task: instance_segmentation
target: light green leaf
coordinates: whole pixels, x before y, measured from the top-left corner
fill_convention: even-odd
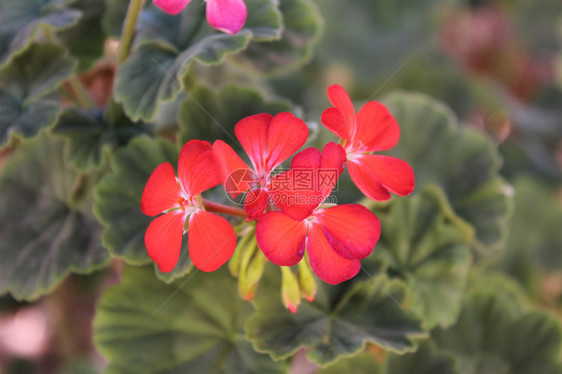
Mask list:
[[[215,92],[206,87],[198,87],[192,91],[190,97],[181,105],[178,120],[180,131],[178,139],[179,144],[183,144],[191,139],[200,139],[212,142],[217,139],[221,139],[229,143],[233,143],[234,127],[238,121],[248,116],[260,113],[269,113],[273,115],[285,111],[289,111],[290,107],[287,103],[279,101],[266,103],[260,94],[252,88],[228,85]]]
[[[120,38],[129,3],[129,0],[103,0],[105,3],[106,10],[103,16],[102,21],[102,27],[104,32],[108,35],[116,38]]]
[[[258,71],[267,74],[284,72],[296,69],[309,61],[323,31],[323,21],[316,6],[311,0],[286,0],[280,2],[279,7],[282,13],[284,28],[280,41],[251,43],[247,49],[241,53],[232,57],[235,61],[251,66]]]
[[[344,373],[361,374],[385,374],[384,366],[377,363],[374,356],[369,353],[363,352],[349,358],[344,358],[338,361],[334,364],[325,368],[320,369],[316,374],[340,374]]]
[[[396,283],[390,282],[380,277],[367,281],[355,283],[348,282],[337,286],[331,286],[320,283],[314,303],[302,302],[295,315],[284,308],[281,301],[279,275],[277,271],[261,281],[253,301],[257,311],[249,320],[246,328],[247,336],[253,343],[256,350],[269,353],[274,359],[281,359],[291,356],[302,347],[306,347],[308,359],[323,366],[331,364],[343,357],[353,356],[363,348],[367,342],[372,342],[386,349],[401,352],[410,351],[416,348],[411,338],[423,336],[419,322],[399,304],[403,299],[405,289]]]
[[[64,45],[68,48],[72,56],[76,57],[79,62],[78,69],[82,71],[92,68],[96,61],[102,56],[104,51],[105,35],[102,25],[102,18],[106,10],[106,6],[103,0],[73,0],[72,7],[81,11],[81,16],[78,23],[66,30],[60,31],[59,36]]]
[[[424,329],[431,329],[438,325],[447,326],[455,322],[459,312],[471,262],[470,243],[474,232],[471,227],[458,221],[455,216],[451,215],[447,200],[440,188],[433,186],[412,197],[392,200],[389,206],[376,212],[381,221],[381,238],[369,260],[381,261],[386,264],[388,275],[405,281],[408,291],[408,308],[422,320]]]
[[[147,134],[149,130],[146,125],[128,123],[122,124],[118,127],[114,127],[107,123],[101,110],[83,111],[82,112],[75,109],[70,109],[63,113],[60,117],[53,131],[57,134],[64,136],[68,141],[68,160],[77,168],[82,170],[100,167],[104,158],[104,154],[109,150],[124,146],[134,137],[143,133]]]
[[[504,298],[492,289],[473,292],[465,298],[462,312],[456,325],[447,330],[438,329],[432,334],[438,348],[443,351],[454,355],[460,359],[460,373],[468,373],[494,374],[501,373],[561,373],[562,369],[558,356],[560,351],[562,335],[558,322],[547,314],[540,312],[522,312],[521,308]]]
[[[75,61],[67,55],[62,47],[52,44],[44,44],[32,43],[25,51],[16,57],[0,71],[0,81],[2,86],[0,90],[0,147],[7,143],[11,135],[22,137],[31,137],[37,134],[41,128],[52,126],[56,120],[61,106],[55,101],[49,98],[48,94],[54,90],[67,78],[72,74],[75,66]]]
[[[383,100],[401,126],[401,140],[388,154],[404,159],[413,167],[416,177],[416,190],[420,191],[426,185],[432,183],[439,184],[444,190],[455,213],[476,228],[476,246],[491,249],[499,247],[505,237],[511,210],[511,188],[499,176],[501,161],[496,145],[485,135],[471,128],[458,126],[452,112],[441,103],[423,95],[399,93],[389,96]]]
[[[448,354],[436,351],[430,342],[424,341],[415,352],[402,355],[390,354],[386,363],[386,373],[391,374],[398,373],[409,374],[460,374],[456,367],[456,362],[453,356]]]
[[[182,89],[182,81],[189,69],[190,62],[196,60],[204,64],[219,64],[226,54],[237,52],[245,48],[251,39],[262,40],[269,40],[278,36],[281,28],[281,22],[275,2],[271,0],[250,0],[246,2],[248,9],[248,17],[245,27],[234,36],[214,31],[205,23],[205,11],[203,2],[192,2],[179,16],[169,16],[155,7],[149,7],[143,11],[134,50],[128,60],[118,71],[115,90],[115,98],[123,104],[126,112],[133,120],[153,120],[162,102],[172,100]]]
[[[514,183],[515,195],[515,208],[505,249],[505,254],[501,262],[501,268],[521,283],[527,290],[536,295],[539,291],[539,277],[549,272],[558,272],[562,267],[562,236],[560,231],[562,226],[562,210],[559,204],[557,190],[529,177],[519,179]]]
[[[184,282],[167,285],[155,278],[152,270],[144,268],[126,268],[122,283],[105,293],[99,303],[94,324],[94,340],[97,347],[109,362],[107,373],[225,373],[233,374],[257,373],[282,373],[288,371],[284,362],[273,362],[269,356],[255,352],[244,337],[242,327],[251,310],[250,304],[239,299],[235,280],[224,269],[211,273],[198,272]]]
[[[144,234],[152,219],[141,212],[140,205],[142,193],[149,177],[156,167],[163,162],[169,162],[177,169],[178,151],[172,143],[161,139],[151,139],[144,136],[134,138],[126,147],[114,152],[110,159],[112,172],[106,175],[98,184],[94,192],[95,198],[94,211],[99,220],[105,226],[102,239],[103,244],[113,256],[122,258],[128,263],[136,265],[145,264],[151,261],[146,251],[144,243]],[[186,238],[183,239],[180,259],[174,271],[164,274],[155,267],[158,276],[165,281],[170,281],[188,272],[191,266],[191,262],[189,258]]]
[[[43,27],[47,27],[51,30],[63,30],[75,24],[79,19],[81,12],[75,9],[69,9],[66,4],[58,0],[0,0],[0,67],[22,51],[31,42],[36,31]]]
[[[109,259],[108,253],[100,245],[100,227],[91,212],[91,194],[92,176],[81,174],[66,165],[63,155],[64,141],[43,134],[35,139],[24,143],[15,156],[5,163],[0,174],[0,258],[0,293],[8,291],[18,299],[34,299],[52,290],[70,272],[87,273],[104,266]]]

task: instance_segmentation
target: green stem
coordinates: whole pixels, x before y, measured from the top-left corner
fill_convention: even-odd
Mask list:
[[[136,26],[142,9],[144,5],[144,0],[131,0],[127,12],[123,26],[119,50],[118,53],[118,65],[122,65],[127,59],[130,53],[136,30]],[[112,126],[119,127],[119,123],[122,122],[124,113],[121,105],[115,101],[113,95],[109,100],[105,114],[106,119]]]
[[[94,108],[95,104],[92,99],[88,92],[82,83],[76,75],[74,75],[68,79],[68,82],[74,95],[81,106],[88,109]]]
[[[141,11],[144,5],[144,0],[131,0],[128,9],[123,27],[120,47],[118,57],[118,61],[119,65],[125,62],[130,52],[132,44],[136,29],[136,25]]]

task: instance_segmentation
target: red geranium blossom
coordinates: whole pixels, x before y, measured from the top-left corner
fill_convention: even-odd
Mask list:
[[[261,250],[270,261],[281,266],[293,266],[301,260],[306,250],[313,270],[321,279],[330,284],[336,284],[354,277],[360,270],[360,260],[371,254],[380,235],[380,223],[377,217],[365,207],[357,204],[351,204],[329,207],[320,207],[320,202],[314,203],[312,199],[310,204],[278,204],[282,211],[267,212],[258,220],[256,228],[256,239]],[[309,148],[295,155],[291,164],[291,170],[307,168],[318,175],[326,171],[337,170],[336,179],[343,170],[346,158],[344,148],[334,143],[328,143],[321,154],[316,148]],[[335,184],[335,179],[328,184],[321,185],[304,195],[315,195],[320,197],[319,201],[328,196]],[[285,189],[289,195],[301,192]]]
[[[236,235],[230,223],[224,218],[204,210],[200,195],[204,191],[221,183],[209,142],[204,141],[192,140],[185,144],[180,152],[177,179],[173,167],[168,163],[162,163],[152,173],[144,189],[141,201],[141,211],[148,216],[159,216],[150,223],[145,234],[145,244],[149,255],[163,272],[170,272],[175,267],[180,255],[182,237],[187,219],[189,253],[193,263],[198,269],[208,272],[216,270],[230,258],[236,246]]]
[[[236,34],[243,26],[247,17],[247,9],[243,0],[206,0],[206,12],[207,20],[210,26],[220,31],[230,34]],[[155,5],[168,14],[175,15],[181,12],[192,0],[153,0]]]
[[[245,203],[244,209],[248,216],[248,221],[259,218],[268,204],[269,196],[268,186],[270,181],[272,171],[295,152],[306,142],[309,132],[305,123],[291,114],[292,113],[280,113],[273,117],[269,114],[264,113],[247,117],[238,122],[235,127],[235,135],[248,155],[253,165],[253,170],[241,159],[231,147],[221,140],[214,141],[213,148],[222,176],[222,182],[227,192],[233,198],[244,192],[248,192]],[[236,183],[235,187],[232,183]]]
[[[332,132],[341,138],[347,155],[347,167],[351,177],[357,187],[368,197],[374,200],[387,200],[391,197],[389,191],[401,196],[406,196],[414,190],[415,182],[414,173],[409,164],[402,160],[389,156],[372,154],[373,152],[388,150],[395,146],[399,140],[400,132],[398,124],[392,115],[383,104],[371,101],[366,104],[355,114],[353,105],[346,91],[340,85],[333,85],[328,88],[328,97],[334,107],[326,109],[322,115],[322,123]]]

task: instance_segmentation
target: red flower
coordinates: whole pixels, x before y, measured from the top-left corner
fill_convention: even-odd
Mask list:
[[[247,9],[243,0],[206,0],[206,12],[207,20],[211,27],[223,32],[230,34],[236,34],[243,26],[247,17]],[[181,12],[192,0],[153,0],[155,5],[168,14],[175,15]]]
[[[374,200],[387,200],[391,197],[389,191],[402,196],[406,196],[414,190],[415,182],[414,173],[409,164],[402,160],[388,156],[371,154],[376,151],[382,151],[390,149],[396,145],[399,139],[400,131],[398,124],[392,115],[385,106],[378,102],[370,101],[361,108],[356,115],[351,101],[345,90],[340,85],[333,85],[328,88],[328,97],[334,107],[326,109],[322,115],[322,123],[332,132],[342,139],[347,155],[347,165],[351,178],[359,189],[368,197]]]
[[[269,196],[268,186],[270,181],[272,171],[302,146],[308,138],[308,129],[305,123],[289,113],[280,113],[273,117],[269,114],[262,113],[244,118],[235,126],[235,135],[248,155],[253,165],[252,171],[228,144],[220,140],[213,142],[213,152],[216,156],[222,177],[222,182],[226,190],[233,199],[242,192],[247,192],[244,209],[248,215],[248,221],[259,218],[268,204]]]
[[[182,238],[186,222],[188,219],[188,243],[191,260],[198,269],[208,272],[216,270],[228,260],[234,251],[236,243],[236,235],[230,223],[222,217],[205,211],[200,198],[202,192],[220,183],[210,144],[204,141],[192,140],[185,144],[180,153],[177,179],[173,167],[168,163],[161,163],[151,175],[144,189],[141,201],[141,211],[148,216],[159,216],[150,223],[145,234],[145,244],[149,255],[163,272],[169,272],[174,269],[179,258]]]
[[[316,196],[321,198],[316,203],[312,201],[308,204],[278,204],[282,211],[267,212],[258,220],[256,228],[256,239],[261,250],[270,261],[281,266],[293,266],[301,260],[306,249],[313,270],[321,279],[330,284],[336,284],[354,277],[360,270],[360,260],[371,254],[380,235],[380,222],[374,214],[361,205],[352,204],[323,208],[319,208],[320,202],[331,192],[335,182],[329,182],[302,196]],[[299,153],[293,158],[290,172],[299,168],[307,168],[320,175],[324,172],[337,171],[336,180],[343,169],[346,158],[344,148],[334,143],[328,143],[321,154],[317,149],[309,148]],[[285,190],[291,196],[297,192],[290,188]],[[283,189],[276,191],[282,193]]]

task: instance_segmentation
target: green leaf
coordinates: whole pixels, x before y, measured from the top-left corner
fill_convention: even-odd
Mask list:
[[[59,36],[64,45],[68,48],[72,56],[76,57],[79,61],[78,70],[83,71],[92,68],[96,61],[103,55],[105,39],[105,34],[102,28],[102,18],[105,12],[106,8],[104,1],[96,0],[76,0],[71,4],[74,8],[79,9],[82,13],[78,23],[66,30],[60,31]]]
[[[460,359],[460,373],[496,373],[559,373],[562,369],[558,356],[561,346],[562,333],[556,320],[545,313],[539,312],[522,312],[521,308],[501,297],[501,295],[488,288],[488,291],[479,291],[473,292],[466,297],[460,317],[456,325],[447,330],[438,329],[432,334],[438,348],[443,351],[453,354]]]
[[[436,352],[432,344],[427,341],[423,341],[415,352],[401,355],[390,353],[385,357],[384,363],[377,363],[373,354],[365,352],[349,358],[342,359],[335,364],[326,368],[319,370],[316,374],[339,374],[343,373],[364,374],[456,374],[460,373],[455,368],[455,363],[454,356],[440,352]]]
[[[439,184],[445,192],[455,213],[474,227],[476,231],[477,246],[489,249],[494,249],[501,245],[506,235],[507,225],[511,210],[511,188],[499,176],[501,160],[494,142],[485,135],[471,128],[458,126],[452,112],[441,103],[423,95],[399,93],[387,97],[384,101],[401,126],[401,138],[398,144],[389,154],[406,160],[413,168],[416,175],[416,185],[418,191],[428,184],[432,183]]]
[[[471,262],[470,242],[473,234],[471,227],[461,223],[450,213],[446,198],[439,187],[433,186],[412,197],[392,200],[391,205],[377,213],[381,221],[381,238],[369,260],[381,261],[386,264],[388,275],[405,281],[408,291],[408,308],[422,320],[424,329],[430,329],[438,325],[447,326],[455,322],[459,312]]]
[[[112,37],[120,38],[123,27],[124,22],[130,1],[128,0],[103,0],[105,3],[106,10],[103,16],[102,21],[102,26],[104,33]]]
[[[355,283],[348,282],[337,286],[330,286],[323,283],[319,284],[317,295],[313,303],[302,302],[295,315],[284,308],[281,301],[279,275],[276,270],[275,274],[262,278],[253,301],[257,311],[249,320],[246,328],[247,336],[253,343],[256,350],[269,353],[274,359],[282,359],[292,355],[303,346],[307,348],[307,358],[323,366],[330,365],[340,358],[354,355],[362,349],[368,341],[387,349],[400,352],[410,351],[416,348],[411,338],[424,336],[417,320],[400,305],[404,295],[404,288],[395,282],[389,282],[380,277],[368,281]]]
[[[81,12],[75,9],[68,9],[66,4],[58,0],[30,0],[26,1],[18,0],[0,0],[0,66],[4,65],[23,50],[32,40],[37,30],[45,27],[49,30],[63,30],[75,24],[79,19]]]
[[[0,255],[0,292],[8,291],[18,299],[33,299],[52,290],[70,272],[87,273],[104,266],[109,259],[108,253],[99,245],[101,228],[92,214],[90,195],[92,176],[81,174],[66,165],[63,155],[63,141],[43,134],[21,146],[13,157],[5,163],[0,174]]]
[[[188,72],[190,63],[195,60],[207,65],[220,63],[228,53],[234,53],[246,48],[250,40],[269,40],[277,37],[281,28],[281,21],[274,0],[247,0],[248,17],[245,27],[235,35],[230,35],[216,32],[206,25],[203,2],[192,2],[179,16],[170,16],[153,6],[143,10],[134,50],[128,60],[118,71],[116,80],[115,93],[116,100],[122,103],[127,114],[135,121],[142,119],[149,121],[153,119],[162,102],[172,100],[183,88],[181,83]]]
[[[520,282],[520,284],[536,295],[539,291],[539,277],[546,273],[559,271],[562,266],[562,236],[560,232],[562,225],[562,211],[559,206],[557,190],[531,178],[518,178],[514,185],[515,193],[515,208],[505,249],[505,254],[502,260],[501,267],[506,272]]]
[[[94,340],[97,347],[109,362],[107,373],[268,373],[286,373],[286,363],[274,362],[266,355],[255,352],[244,337],[242,327],[251,310],[250,304],[239,299],[235,280],[224,269],[211,273],[198,272],[184,282],[167,285],[156,279],[149,268],[126,268],[122,283],[105,293],[99,303],[94,323]]]
[[[258,71],[267,74],[271,74],[295,70],[310,60],[314,49],[318,43],[323,31],[323,24],[321,16],[315,4],[309,0],[286,0],[280,2],[279,7],[282,13],[284,28],[280,41],[251,43],[245,51],[233,57],[235,61],[251,66]]]
[[[252,88],[233,85],[228,85],[215,92],[207,87],[198,87],[194,89],[188,99],[181,105],[178,120],[180,128],[178,140],[179,144],[183,144],[191,139],[200,139],[212,142],[217,139],[221,139],[229,143],[233,143],[234,127],[238,121],[248,116],[260,113],[269,113],[274,115],[280,112],[289,111],[290,107],[287,103],[279,101],[266,103],[261,95]]]
[[[149,177],[156,167],[163,162],[170,162],[176,169],[178,157],[178,151],[172,143],[161,139],[151,139],[144,136],[134,138],[126,147],[114,152],[110,159],[112,172],[106,175],[98,184],[94,192],[95,198],[94,211],[99,220],[105,226],[102,239],[103,244],[113,256],[122,258],[128,263],[135,265],[145,264],[151,262],[144,244],[144,234],[152,219],[141,212],[140,205],[142,193]],[[167,274],[161,273],[155,265],[155,270],[161,279],[169,281],[187,273],[192,265],[188,255],[187,240],[183,239],[180,259],[174,271]]]
[[[386,373],[391,374],[395,373],[436,374],[459,374],[459,371],[455,368],[456,362],[453,356],[440,352],[436,352],[432,344],[425,340],[418,348],[415,352],[402,355],[390,354],[386,363]]]
[[[0,81],[2,86],[0,90],[0,147],[7,143],[11,135],[22,138],[35,136],[41,128],[52,126],[56,120],[60,109],[59,104],[47,95],[54,90],[67,78],[72,74],[75,66],[75,61],[67,55],[62,47],[52,44],[44,44],[32,43],[25,51],[16,57],[0,71]]]
[[[369,353],[363,352],[352,357],[339,360],[334,364],[325,368],[320,369],[316,374],[340,374],[344,373],[357,374],[385,374],[384,367],[376,362],[374,356]],[[401,373],[406,374],[406,371]]]
[[[150,132],[147,126],[141,124],[125,123],[118,127],[114,127],[105,121],[102,110],[80,111],[74,109],[70,109],[63,113],[60,117],[53,131],[57,134],[64,136],[68,141],[68,159],[74,167],[82,170],[100,167],[104,158],[104,154],[110,150],[124,146],[134,137],[141,134]]]

